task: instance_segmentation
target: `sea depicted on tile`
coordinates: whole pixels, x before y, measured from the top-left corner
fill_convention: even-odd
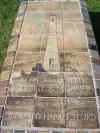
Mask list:
[[[84,0],[23,0],[20,5],[13,30],[11,39],[9,43],[7,54],[0,76],[0,133],[68,133],[100,133],[100,60],[92,27],[88,12],[87,6]]]

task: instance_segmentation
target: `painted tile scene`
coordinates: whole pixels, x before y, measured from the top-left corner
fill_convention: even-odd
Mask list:
[[[0,133],[68,133],[100,133],[100,61],[95,39],[93,31],[86,4],[84,0],[23,0],[20,5],[12,33],[7,52],[7,55],[4,62],[2,71],[0,75]]]

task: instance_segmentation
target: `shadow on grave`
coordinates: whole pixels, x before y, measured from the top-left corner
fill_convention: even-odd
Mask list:
[[[46,72],[43,67],[42,64],[38,63],[39,64],[35,64],[37,65],[33,68],[32,67],[32,72]]]
[[[96,40],[98,49],[99,51],[99,56],[100,54],[100,12],[89,12],[92,23],[93,28]]]

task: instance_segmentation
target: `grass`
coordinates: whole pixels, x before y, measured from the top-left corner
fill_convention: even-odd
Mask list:
[[[96,39],[99,52],[100,55],[100,0],[86,0],[88,7],[89,12],[93,27],[95,35],[95,37]]]
[[[22,0],[0,0],[0,72],[1,70],[4,59],[6,55],[6,51],[8,46],[9,41],[10,41],[12,29],[14,24],[14,20],[15,20],[18,8],[21,1]],[[97,42],[99,50],[100,52],[100,41],[99,37],[100,31],[100,0],[86,0],[88,7],[93,26],[95,35]]]
[[[9,41],[10,41],[12,29],[14,24],[14,20],[15,20],[18,8],[21,1],[22,0],[0,0],[0,72],[1,70],[4,59],[5,58],[8,45]]]

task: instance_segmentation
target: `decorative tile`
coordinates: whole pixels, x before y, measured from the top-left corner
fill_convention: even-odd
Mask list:
[[[24,72],[25,73],[26,72],[39,71],[40,68],[42,71],[43,67],[41,64],[44,64],[42,63],[44,58],[44,54],[39,55],[41,54],[39,53],[33,53],[29,52],[31,53],[25,52],[18,52],[17,54],[15,63],[14,68],[14,73],[19,72],[19,73]]]
[[[86,40],[86,36],[84,35],[86,35],[83,23],[64,23],[64,50],[68,51],[79,52],[87,52],[88,50],[87,41]]]
[[[24,72],[62,72],[64,69],[64,54],[62,53],[52,52],[54,53],[49,53],[49,51],[45,52],[47,53],[37,53],[25,52],[21,52],[17,53],[15,64],[14,69],[14,73],[16,72],[20,72],[21,74],[22,70]]]
[[[2,129],[2,133],[13,133],[13,130],[7,129]]]
[[[0,105],[4,105],[6,95],[7,91],[6,93],[8,86],[8,81],[0,81]]]
[[[8,97],[7,102],[6,109],[4,113],[3,120],[3,126],[9,126],[7,127],[11,126],[15,127],[15,126],[19,127],[17,126],[22,127],[30,127],[32,123],[32,119],[33,115],[32,116],[33,112],[34,108],[33,109],[34,105],[34,100],[33,98],[29,98],[19,97],[20,98],[16,97]]]
[[[96,102],[95,98],[83,98],[85,99],[81,98],[70,98],[68,99],[67,100],[67,106],[66,111],[67,111],[66,115],[67,119],[67,124],[66,126],[70,128],[88,128],[86,129],[93,128],[98,128],[98,118],[96,106]]]
[[[82,18],[80,11],[79,3],[78,2],[74,2],[66,1],[68,2],[63,2],[63,6],[64,10],[63,13],[64,17],[64,21],[77,20],[81,20]],[[74,9],[74,10],[73,11],[73,9]]]
[[[64,57],[65,59],[64,58],[65,64],[64,62],[65,66],[65,71],[68,72],[91,72],[91,69],[90,58],[88,54],[89,53],[65,53]]]
[[[46,13],[43,13],[43,11],[33,11],[35,12],[29,11],[27,10],[26,14],[25,15],[24,22],[23,24],[21,37],[19,41],[19,45],[18,49],[20,50],[31,51],[45,51],[47,46],[47,45],[52,44],[53,46],[53,44],[58,46],[58,50],[63,50],[63,42],[62,32],[61,19],[60,12],[47,11]],[[32,7],[28,7],[29,10]]]
[[[39,131],[39,133],[51,133],[48,131]]]
[[[76,133],[76,131],[74,130],[71,131],[71,130],[63,132],[66,133]]]
[[[17,72],[16,75],[14,75],[13,79],[12,77],[12,82],[9,84],[11,84],[9,89],[8,92],[9,96],[15,96],[13,97],[20,96],[31,96],[31,97],[35,95],[36,93],[36,89],[37,77],[37,73],[33,72],[34,73],[27,73],[29,74],[25,73],[21,73],[20,76]]]
[[[77,131],[77,133],[90,133],[88,131],[84,131],[80,130],[82,131]]]
[[[66,73],[64,74],[65,82],[66,95],[70,97],[91,97],[95,96],[94,93],[94,87],[92,79],[92,76],[90,74],[86,73]]]
[[[65,127],[64,112],[64,100],[60,98],[38,98],[36,99],[35,100],[35,112],[34,117],[35,117],[33,121],[33,125],[36,127],[46,127],[59,128],[63,128]]]
[[[64,70],[64,53],[53,52],[49,52],[49,48],[48,48],[44,56],[43,64],[42,65],[45,71],[48,72],[63,72]]]
[[[65,96],[64,91],[64,77],[63,73],[54,73],[56,74],[52,73],[38,73],[38,79],[37,77],[38,82],[37,87],[37,95],[43,97],[62,97],[63,96],[64,97]]]
[[[35,12],[38,11],[38,12],[41,11],[39,12],[44,11],[59,11],[61,7],[61,5],[60,1],[52,1],[54,2],[48,1],[43,2],[35,1],[37,2],[31,1],[30,0],[28,6],[27,11]]]

